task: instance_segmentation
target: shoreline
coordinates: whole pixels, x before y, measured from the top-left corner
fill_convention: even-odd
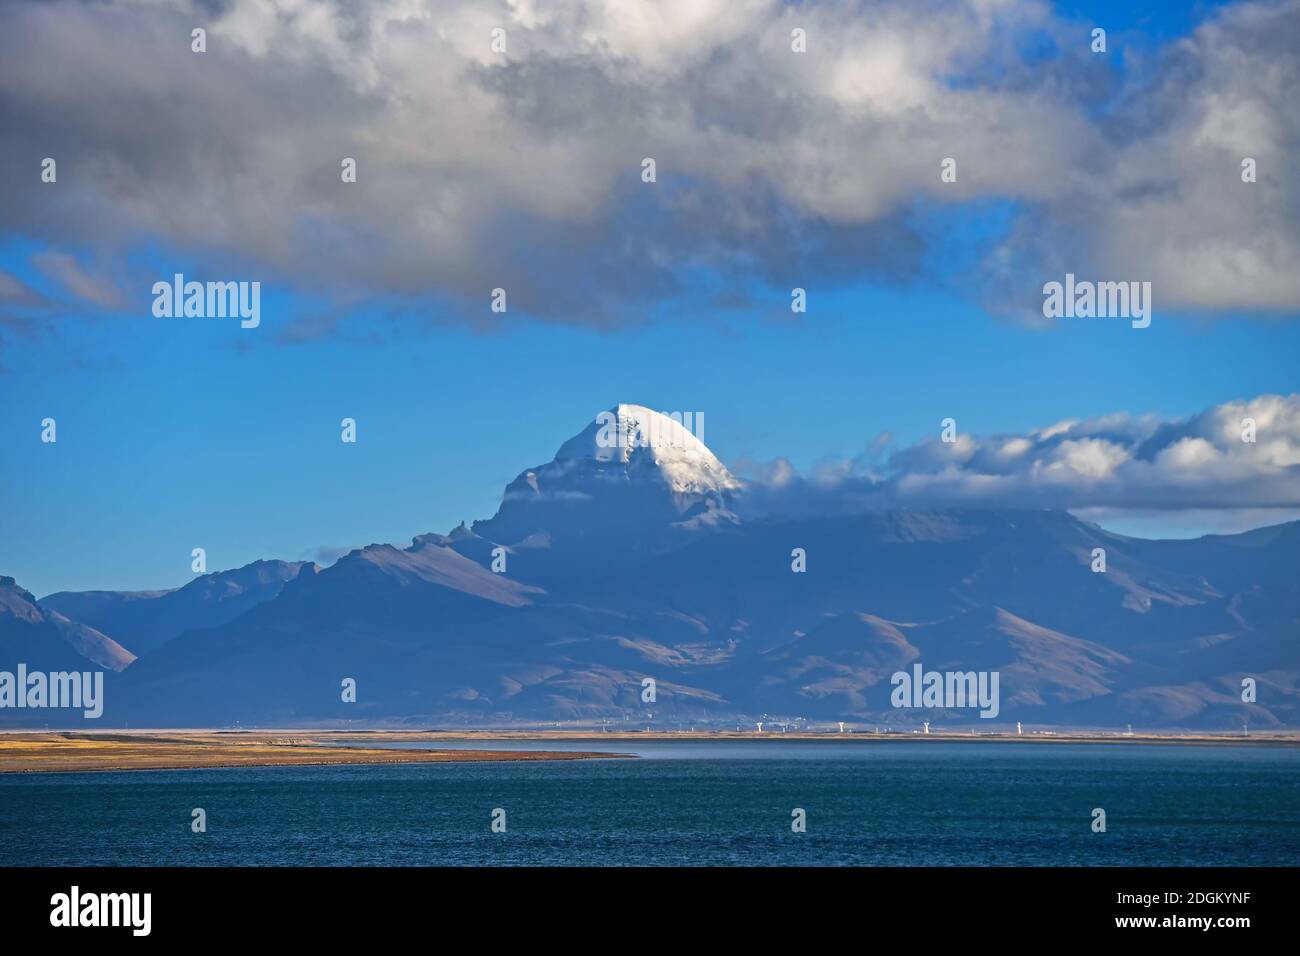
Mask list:
[[[232,737],[211,732],[174,731],[113,734],[89,734],[78,732],[0,733],[0,774],[216,769],[246,767],[392,765],[396,764],[576,760],[593,759],[636,759],[632,754],[593,751],[445,750],[395,749],[335,746],[328,741],[329,735],[260,732]]]
[[[960,741],[1077,742],[1081,741],[1166,743],[1179,742],[1216,742],[1234,744],[1279,743],[1300,746],[1300,729],[1260,730],[1245,736],[1239,732],[1210,732],[1187,730],[1124,732],[1107,729],[1040,729],[1023,731],[930,731],[890,729],[878,733],[858,728],[840,733],[833,729],[782,732],[768,729],[760,733],[755,730],[605,730],[589,727],[566,729],[543,728],[423,729],[391,727],[345,728],[333,726],[236,728],[228,727],[151,727],[87,730],[78,726],[49,728],[0,727],[0,745],[12,738],[50,738],[135,741],[151,738],[229,740],[277,740],[281,746],[294,743],[306,745],[323,740],[395,739],[463,741],[508,740],[671,740],[676,741],[745,740]]]
[[[399,740],[458,743],[519,742],[698,742],[702,743],[756,741],[769,742],[868,743],[884,745],[906,742],[922,743],[1089,744],[1131,745],[1254,746],[1300,747],[1300,733],[1260,733],[1250,737],[1221,734],[1169,733],[1122,734],[1081,731],[1057,731],[1031,734],[999,733],[970,734],[935,732],[850,733],[824,732],[782,733],[746,731],[617,732],[548,730],[466,731],[329,730],[311,734],[314,738],[344,740]]]
[[[80,731],[0,731],[0,774],[233,768],[242,767],[308,766],[606,759],[635,759],[637,755],[603,750],[496,749],[492,744],[529,743],[589,744],[598,747],[634,742],[802,742],[832,746],[847,742],[885,746],[901,743],[988,743],[1031,745],[1073,744],[1151,746],[1300,747],[1300,733],[1260,733],[1250,737],[1199,733],[1125,734],[1114,732],[1056,731],[1045,733],[881,733],[705,731],[482,730],[478,731],[287,729],[269,730],[129,730],[95,733]],[[429,743],[429,749],[400,749],[383,746],[394,743]],[[437,743],[462,745],[453,749],[437,749]]]

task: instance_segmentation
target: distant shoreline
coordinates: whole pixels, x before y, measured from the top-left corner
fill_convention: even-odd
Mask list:
[[[159,731],[92,734],[69,732],[21,732],[0,734],[0,774],[198,769],[249,767],[395,764],[465,762],[571,760],[634,757],[623,753],[572,751],[450,750],[390,749],[336,746],[327,734],[312,734],[301,731],[224,734],[211,732]]]
[[[489,745],[515,742],[614,745],[620,742],[803,742],[833,745],[851,742],[886,746],[901,743],[993,743],[1034,745],[1079,744],[1256,747],[1300,747],[1300,734],[1279,732],[1242,736],[1184,733],[1134,735],[1078,731],[1022,734],[889,733],[681,731],[677,732],[557,730],[408,731],[398,730],[143,730],[92,733],[76,731],[0,731],[0,773],[26,773],[196,769],[209,768],[563,760],[629,758],[636,755],[598,750],[541,750],[495,749]],[[441,743],[485,745],[475,749],[395,749],[382,744]]]
[[[556,741],[583,742],[650,741],[766,741],[867,742],[883,744],[905,742],[1007,743],[1011,744],[1088,743],[1128,745],[1174,744],[1240,746],[1300,746],[1300,732],[1262,732],[1249,736],[1184,732],[1128,734],[1118,732],[1062,731],[1018,734],[1010,733],[905,732],[899,731],[875,733],[858,731],[841,734],[834,731],[793,733],[744,731],[647,731],[551,730],[406,731],[402,730],[334,730],[282,732],[342,740],[405,740],[426,742]],[[218,733],[236,734],[241,732],[226,730]]]

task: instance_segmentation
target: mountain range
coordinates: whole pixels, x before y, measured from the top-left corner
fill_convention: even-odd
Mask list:
[[[330,566],[270,560],[199,577],[174,591],[56,593],[37,600],[10,578],[0,578],[0,669],[98,667],[107,671],[103,726],[318,725],[340,723],[413,726],[557,722],[636,722],[636,726],[806,720],[902,726],[925,720],[977,726],[973,709],[897,710],[891,705],[891,674],[920,664],[928,671],[998,671],[1001,724],[1218,729],[1300,725],[1300,522],[1190,540],[1144,540],[1111,533],[1060,510],[891,510],[822,518],[748,517],[745,488],[683,423],[636,405],[618,405],[561,446],[553,461],[524,471],[508,485],[494,517],[442,534],[421,534],[406,549],[380,543],[351,551]],[[54,714],[0,709],[0,723],[50,723]],[[356,681],[356,702],[341,699],[346,678]],[[1242,700],[1247,677],[1255,683],[1257,701]],[[1094,571],[1096,548],[1105,550],[1105,571]]]

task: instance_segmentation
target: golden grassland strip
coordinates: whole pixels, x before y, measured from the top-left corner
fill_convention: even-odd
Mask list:
[[[74,733],[0,734],[0,773],[212,768],[216,767],[384,764],[447,762],[565,760],[629,756],[615,753],[488,750],[401,750],[327,745],[296,736],[291,739],[276,735],[226,736],[215,734],[139,735],[93,735]]]

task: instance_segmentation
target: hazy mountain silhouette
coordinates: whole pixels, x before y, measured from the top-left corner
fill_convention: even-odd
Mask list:
[[[68,619],[54,610],[41,607],[31,593],[20,587],[12,577],[0,576],[0,671],[16,674],[20,663],[26,665],[28,671],[52,672],[121,671],[136,659],[131,653],[104,634],[88,626]],[[23,725],[41,725],[58,719],[60,711],[15,709],[0,707],[0,724]]]
[[[206,574],[175,590],[124,592],[100,591],[55,593],[40,599],[41,605],[111,635],[138,656],[148,653],[185,630],[219,625],[276,596],[286,582],[297,576],[307,562],[287,562],[275,560],[260,560],[241,568]]]

